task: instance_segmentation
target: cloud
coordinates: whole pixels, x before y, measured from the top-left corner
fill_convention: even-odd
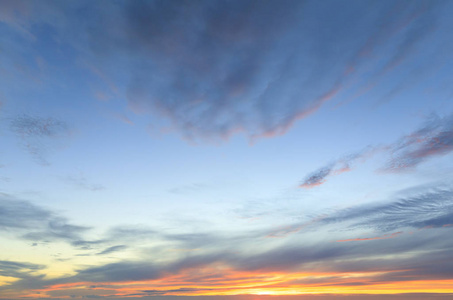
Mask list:
[[[114,228],[107,232],[104,239],[93,241],[91,245],[101,246],[121,239],[124,243],[105,248],[96,254],[103,255],[135,246],[126,237],[143,241],[145,237],[157,238],[164,246],[162,251],[156,251],[156,247],[142,249],[139,257],[81,267],[74,274],[51,279],[35,276],[25,277],[5,287],[10,290],[34,289],[40,291],[83,289],[90,284],[95,285],[97,291],[105,290],[109,293],[116,289],[120,297],[133,292],[147,294],[188,294],[211,290],[219,292],[228,291],[240,291],[236,283],[247,284],[251,288],[269,289],[278,288],[282,291],[289,287],[320,290],[327,286],[366,288],[371,285],[405,281],[417,284],[430,280],[430,284],[436,284],[436,280],[451,279],[453,242],[450,238],[452,228],[443,225],[453,223],[453,192],[445,189],[431,188],[421,192],[400,196],[387,202],[354,206],[328,214],[311,222],[293,225],[302,227],[290,237],[288,233],[284,239],[265,239],[261,231],[253,231],[239,236],[232,234],[228,235],[217,232],[189,234],[171,234],[164,231],[153,231],[145,228],[123,227]],[[201,251],[168,253],[174,244],[181,248],[197,245]],[[316,240],[304,238],[312,232],[325,232],[325,238]],[[25,211],[38,211],[38,213],[29,213],[31,221],[37,218],[33,215],[43,215],[42,209],[32,208]],[[358,240],[352,248],[349,243],[335,243],[340,240],[347,241]],[[363,238],[365,232],[378,233],[370,238]],[[432,229],[420,230],[428,226]]]
[[[45,268],[45,266],[43,265],[39,265],[30,263],[22,262],[10,261],[0,260],[0,276],[19,278],[25,278],[29,277],[33,273],[37,271],[39,271]]]
[[[29,202],[15,199],[5,194],[0,194],[0,230],[6,232],[10,232],[21,237],[20,238],[37,242],[45,242],[61,240],[70,242],[70,241],[80,239],[82,233],[86,232],[89,228],[84,226],[74,225],[68,222],[66,218],[59,216],[53,212],[35,205]]]
[[[304,181],[298,186],[302,188],[312,188],[321,185],[326,182],[329,177],[343,173],[351,170],[353,165],[356,161],[363,162],[368,158],[378,152],[382,152],[390,157],[385,166],[378,171],[389,173],[395,173],[413,170],[422,163],[432,158],[447,155],[453,152],[453,114],[441,117],[434,115],[419,129],[403,137],[391,144],[379,147],[369,147],[362,151],[345,157],[327,165],[308,175]]]
[[[39,227],[43,222],[43,220],[47,220],[51,218],[52,214],[51,212],[36,206],[26,201],[14,200],[4,194],[0,194],[0,229],[5,230],[15,229],[30,228]]]
[[[11,120],[10,127],[11,131],[17,135],[21,140],[25,149],[32,155],[36,162],[43,165],[48,165],[47,156],[52,147],[55,147],[55,141],[70,136],[70,131],[68,125],[64,122],[58,119],[50,117],[46,118],[39,117],[23,114]]]
[[[333,165],[329,165],[327,166],[322,168],[316,171],[309,175],[299,187],[306,188],[310,188],[321,185],[322,184],[326,181],[326,177],[327,177],[332,173]]]
[[[112,254],[110,253],[121,251],[128,248],[126,245],[115,245],[117,246],[113,246],[109,247],[98,253],[95,255],[101,255]]]
[[[82,174],[77,175],[79,176],[74,175],[72,176],[68,176],[64,178],[63,179],[67,182],[81,189],[83,189],[91,191],[98,191],[103,190],[106,188],[104,186],[100,184],[90,183],[86,177]]]
[[[368,4],[357,0],[346,7],[335,1],[318,2],[314,1],[250,1],[120,1],[101,4],[81,1],[77,3],[41,6],[40,15],[45,16],[42,10],[53,10],[53,15],[65,15],[54,25],[46,21],[47,26],[53,26],[61,39],[80,52],[85,65],[116,93],[120,90],[118,76],[129,81],[125,88],[128,107],[136,113],[157,115],[166,119],[184,138],[192,140],[213,140],[226,139],[233,135],[244,134],[252,141],[258,138],[284,134],[299,121],[316,112],[345,93],[363,85],[361,76],[364,71],[377,78],[380,70],[391,71],[386,65],[394,66],[425,57],[418,47],[432,34],[425,24],[437,25],[440,2],[375,2],[371,11]],[[81,14],[88,9],[92,10],[94,15]],[[39,16],[35,16],[35,22],[42,21]],[[370,63],[375,71],[368,72]]]
[[[396,201],[384,203],[375,203],[358,206],[347,209],[341,210],[322,219],[321,223],[336,223],[340,222],[349,224],[347,228],[369,228],[385,232],[406,228],[420,229],[427,227],[434,227],[438,228],[453,222],[453,193],[451,190],[435,189],[433,191],[407,196]]]
[[[321,185],[325,183],[329,177],[351,171],[352,168],[355,162],[358,160],[364,161],[376,151],[377,151],[377,148],[369,147],[364,150],[344,157],[340,159],[321,168],[307,176],[305,180],[299,185],[300,188],[304,188],[309,189]]]
[[[393,238],[403,233],[404,232],[394,232],[396,233],[386,234],[382,236],[367,238],[358,238],[341,240],[337,240],[337,242],[343,242],[360,241],[366,241],[373,240],[388,239]]]
[[[392,156],[388,163],[383,169],[383,171],[392,172],[399,172],[413,169],[423,162],[431,158],[438,156],[447,155],[453,151],[453,115],[443,117],[433,116],[425,125],[416,131],[402,138],[392,146],[390,152]]]
[[[407,232],[429,228],[446,228],[453,224],[453,191],[448,189],[436,188],[429,189],[431,190],[406,195],[390,201],[382,201],[353,206],[348,208],[338,209],[331,212],[326,212],[307,221],[307,220],[287,225],[282,228],[273,229],[269,232],[265,233],[264,236],[269,237],[288,237],[291,235],[302,234],[309,231],[324,230],[334,225],[339,226],[334,229],[344,232],[353,232],[356,230],[372,230],[379,234],[383,234],[383,237],[390,237],[394,231],[403,231]],[[345,240],[362,239],[355,237],[340,239]]]
[[[64,2],[56,4],[8,1],[0,15],[9,25],[26,30],[42,25],[50,27],[61,45],[69,46],[80,59],[79,65],[97,79],[104,88],[96,87],[99,91],[108,89],[110,94],[119,96],[124,90],[129,109],[138,114],[152,114],[168,121],[172,129],[191,141],[226,139],[234,135],[243,134],[250,140],[284,134],[298,122],[317,112],[331,102],[339,100],[361,88],[384,78],[398,66],[410,67],[414,61],[434,60],[423,47],[426,40],[436,33],[444,1],[419,1],[401,2],[381,1],[373,2],[371,11],[368,3],[353,0],[347,7],[335,1],[326,2],[285,0],[279,2],[254,0],[246,1],[143,1],[94,3],[90,1]],[[11,45],[8,53],[30,53],[31,44],[22,41],[20,47],[27,50],[17,51]],[[153,126],[169,126],[152,118]],[[407,77],[418,76],[426,72],[408,72]],[[124,122],[132,122],[121,112],[118,117]],[[109,95],[98,94],[102,99]],[[93,14],[85,14],[89,9]]]

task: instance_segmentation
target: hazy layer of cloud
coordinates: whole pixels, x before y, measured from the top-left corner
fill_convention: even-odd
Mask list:
[[[67,219],[51,211],[35,205],[29,202],[16,199],[4,194],[0,194],[0,229],[4,232],[9,232],[19,236],[23,239],[39,242],[47,242],[59,240],[69,241],[81,239],[80,235],[88,230],[88,227],[80,226],[69,223]]]
[[[168,286],[167,291],[142,289],[141,293],[159,294],[190,293],[193,284],[220,284],[227,277],[224,270],[252,278],[278,273],[289,274],[298,272],[324,274],[321,278],[304,277],[295,281],[291,278],[278,284],[300,284],[306,287],[339,286],[361,286],[369,284],[384,284],[398,281],[439,280],[452,278],[452,264],[453,242],[450,238],[453,221],[453,191],[431,187],[427,190],[397,197],[388,202],[355,206],[328,214],[306,224],[292,224],[300,227],[284,237],[284,243],[274,243],[275,239],[267,240],[262,231],[252,231],[242,236],[216,234],[212,232],[189,234],[171,234],[164,232],[155,232],[146,228],[122,227],[114,228],[104,234],[104,238],[90,243],[98,247],[117,241],[126,241],[126,237],[141,240],[157,236],[159,241],[168,243],[160,253],[156,248],[142,249],[142,257],[80,268],[75,275],[51,279],[35,276],[25,277],[7,287],[11,290],[33,287],[40,288],[57,285],[92,282],[101,289],[115,289],[115,284],[137,281],[169,280],[177,275],[185,280],[184,291]],[[181,248],[199,247],[199,251],[179,253],[162,260],[159,255],[169,250],[168,245],[177,245]],[[132,242],[107,247],[95,254],[104,255],[134,247]],[[222,275],[206,281],[202,279],[203,270],[212,270],[222,265]],[[314,231],[326,233],[327,240],[311,241],[304,239],[304,235]],[[38,208],[26,209],[33,220],[35,215],[49,215]],[[361,274],[352,280],[340,274]],[[376,234],[370,237],[370,231]]]
[[[99,191],[105,189],[104,185],[93,183],[92,183],[82,174],[78,174],[80,175],[75,175],[64,177],[63,180],[70,184],[71,184],[81,189],[89,190],[90,191]]]
[[[20,138],[25,149],[27,151],[31,154],[35,161],[43,165],[49,165],[47,158],[48,153],[56,146],[55,141],[70,136],[70,131],[68,125],[63,121],[51,117],[45,118],[23,114],[12,119],[10,126],[11,130]]]

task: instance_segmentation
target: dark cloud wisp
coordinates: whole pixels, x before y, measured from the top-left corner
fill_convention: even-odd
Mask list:
[[[67,219],[59,216],[53,212],[28,202],[11,198],[8,195],[0,194],[0,230],[12,233],[19,236],[23,239],[30,240],[36,242],[47,242],[61,240],[69,242],[81,239],[81,235],[90,228],[69,223]]]
[[[347,5],[333,1],[317,2],[290,0],[278,1],[177,1],[146,1],[118,2],[100,7],[89,7],[99,13],[85,16],[81,25],[80,19],[68,21],[86,29],[89,49],[96,59],[99,69],[113,77],[111,64],[103,67],[102,62],[114,61],[129,64],[118,68],[131,70],[127,93],[129,108],[138,113],[154,113],[165,117],[184,137],[192,140],[227,138],[234,134],[243,133],[251,139],[285,133],[297,120],[307,117],[340,94],[366,62],[376,64],[378,79],[383,73],[391,71],[392,67],[380,66],[375,54],[392,43],[397,43],[395,53],[386,53],[389,66],[403,64],[417,53],[417,47],[430,33],[423,24],[436,24],[436,12],[441,3],[380,1],[373,3],[373,10],[369,10],[369,2],[353,1]]]
[[[421,128],[414,132],[402,138],[392,147],[391,152],[392,157],[383,171],[396,172],[414,169],[423,162],[433,157],[445,155],[453,152],[453,115],[442,117],[435,116]]]

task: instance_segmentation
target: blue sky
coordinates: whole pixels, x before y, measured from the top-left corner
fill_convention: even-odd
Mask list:
[[[393,294],[403,300],[407,293],[430,293],[431,297],[448,297],[453,291],[452,254],[453,194],[452,188],[453,162],[453,41],[451,37],[453,3],[446,1],[16,1],[1,0],[0,9],[0,298],[107,298],[172,296],[252,297],[259,295],[300,295],[335,298],[337,294]]]

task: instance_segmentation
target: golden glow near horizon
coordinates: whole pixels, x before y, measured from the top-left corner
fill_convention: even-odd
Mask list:
[[[453,10],[453,1],[302,0],[65,0],[0,0],[0,300],[33,299],[174,299],[178,295],[210,300],[264,300],[279,297],[286,300],[375,299],[390,293],[392,300],[407,300],[412,293],[429,293],[444,300],[453,293]]]

